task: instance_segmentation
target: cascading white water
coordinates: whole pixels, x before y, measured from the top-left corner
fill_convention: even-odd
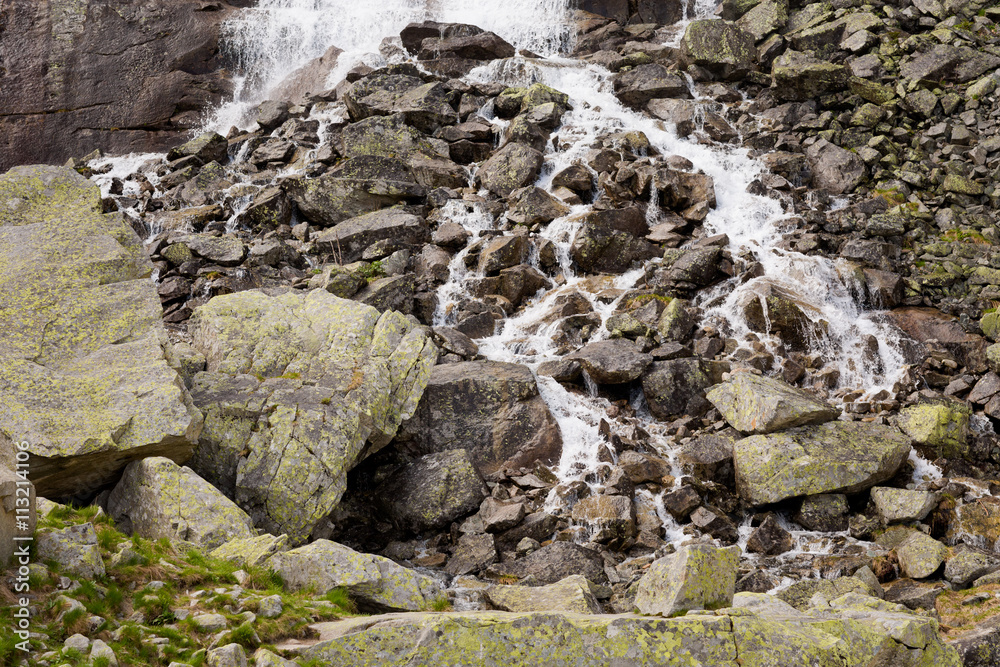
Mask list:
[[[546,56],[566,51],[570,42],[570,31],[566,16],[570,2],[566,0],[507,0],[502,3],[489,3],[476,0],[380,0],[376,4],[351,0],[261,0],[257,6],[242,11],[224,26],[224,44],[239,73],[234,99],[215,112],[205,128],[225,132],[233,125],[245,127],[252,123],[247,111],[268,97],[267,93],[294,71],[335,46],[343,51],[328,79],[330,88],[339,82],[351,68],[362,62],[374,66],[384,65],[386,61],[378,52],[383,38],[397,36],[408,23],[426,20],[468,23],[499,34],[517,47]]]

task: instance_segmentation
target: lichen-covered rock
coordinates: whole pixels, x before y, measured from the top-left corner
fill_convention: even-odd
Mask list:
[[[362,610],[371,612],[424,610],[444,594],[440,585],[433,579],[403,567],[384,557],[359,553],[343,545],[321,539],[293,550],[276,554],[267,560],[266,566],[275,571],[292,590],[313,589],[319,595],[342,586]]]
[[[797,582],[777,593],[776,597],[799,611],[805,611],[809,609],[813,597],[818,594],[829,600],[835,599],[849,593],[858,593],[870,596],[876,594],[868,583],[859,578],[853,577],[840,577],[833,579],[808,579]]]
[[[463,449],[453,449],[420,457],[386,480],[377,490],[376,495],[385,499],[387,514],[401,529],[413,531],[418,533],[447,527],[453,521],[476,511],[489,491],[473,465],[468,451]]]
[[[227,645],[209,650],[206,655],[206,663],[208,667],[247,667],[247,662],[246,655],[243,646],[236,643],[232,643]]]
[[[654,561],[638,583],[636,592],[635,605],[640,612],[668,617],[684,611],[700,609],[715,609],[730,606],[735,592],[736,570],[740,556],[740,549],[734,546],[721,549],[711,545],[694,544],[680,547],[676,553]]]
[[[181,462],[190,456],[203,422],[176,371],[168,365],[163,349],[167,341],[156,286],[148,279],[153,268],[136,234],[119,213],[103,215],[100,189],[70,168],[37,166],[17,168],[0,177],[0,286],[0,332],[0,431],[29,444],[31,476],[39,495],[56,497],[91,491],[112,480],[129,461],[159,454]]]
[[[376,664],[386,667],[421,665],[448,665],[458,667],[533,667],[540,664],[564,664],[579,667],[686,665],[694,667],[801,667],[806,664],[834,667],[869,667],[875,664],[904,664],[919,667],[961,667],[957,653],[939,639],[937,621],[873,598],[870,605],[851,596],[837,598],[828,609],[799,614],[784,605],[758,605],[756,609],[745,607],[746,593],[735,596],[735,608],[671,619],[630,615],[589,615],[554,612],[479,612],[403,614],[351,619],[315,625],[321,642],[303,651],[303,659],[351,667]]]
[[[530,185],[537,179],[544,161],[543,154],[532,148],[519,143],[508,143],[481,165],[476,175],[477,180],[481,186],[502,197],[506,197],[515,190]]]
[[[88,523],[73,525],[61,530],[54,530],[38,534],[35,543],[39,560],[56,562],[64,574],[92,580],[105,575],[105,568],[97,541],[97,535],[92,524]]]
[[[653,362],[646,370],[641,379],[644,394],[652,415],[659,419],[668,419],[681,414],[696,416],[704,414],[712,407],[704,395],[708,388],[721,382],[722,374],[730,369],[726,362],[709,361],[697,358],[687,358]]]
[[[719,385],[707,392],[706,397],[719,411],[729,424],[743,433],[763,434],[809,424],[817,424],[837,419],[840,411],[803,390],[791,386],[777,379],[760,376],[747,372],[734,373],[730,380]]]
[[[728,21],[712,20],[695,20],[688,25],[681,41],[681,55],[686,63],[704,68],[719,78],[729,80],[742,78],[753,69],[757,60],[753,36],[743,30],[736,24]]]
[[[551,585],[536,587],[499,585],[489,589],[486,594],[491,604],[500,610],[512,612],[561,612],[587,614],[600,614],[603,610],[593,591],[593,584],[580,575],[572,575]]]
[[[922,532],[915,531],[894,549],[903,575],[915,579],[921,579],[931,576],[949,557],[948,547]]]
[[[534,461],[556,459],[561,452],[562,440],[558,425],[539,393],[535,378],[527,367],[515,364],[476,361],[437,365],[433,368],[426,389],[414,415],[401,429],[399,439],[413,442],[413,450],[424,454],[459,448],[466,449],[479,472],[485,475],[504,467],[521,467]]]
[[[934,448],[941,456],[949,458],[965,457],[968,452],[969,422],[972,409],[958,402],[928,403],[910,406],[901,410],[897,422],[900,428],[918,444]]]
[[[903,463],[910,451],[910,439],[893,427],[857,422],[829,422],[824,424],[801,427],[774,434],[750,436],[734,443],[734,463],[738,493],[752,505],[767,504],[798,496],[832,493],[855,493],[891,478]]]
[[[834,92],[846,87],[850,74],[844,66],[815,58],[802,52],[788,50],[774,61],[772,68],[772,88],[779,99],[792,100],[803,100],[812,99],[828,92]]]
[[[276,536],[268,534],[263,534],[256,537],[233,539],[219,546],[210,552],[211,557],[238,563],[241,567],[258,567],[271,556],[276,553],[287,550],[288,539],[286,535]]]
[[[418,183],[412,170],[402,161],[394,158],[369,155],[362,155],[342,161],[333,169],[316,178],[291,178],[283,183],[283,187],[305,218],[312,223],[322,226],[330,226],[353,217],[399,204],[418,201],[426,195],[426,188]]]
[[[882,520],[887,524],[923,520],[937,504],[937,495],[932,492],[884,487],[876,487],[871,489],[871,497]]]
[[[347,471],[363,458],[390,442],[400,423],[414,413],[438,354],[426,331],[395,312],[379,313],[375,308],[339,298],[322,290],[273,297],[250,291],[218,297],[196,310],[189,324],[194,346],[206,356],[208,371],[197,375],[193,393],[207,414],[207,426],[191,468],[233,497],[261,529],[274,534],[286,533],[293,544],[305,541],[315,525],[335,508],[345,489]]]
[[[121,480],[112,491],[108,499],[108,512],[121,530],[150,539],[185,540],[210,550],[232,540],[254,537],[253,525],[248,515],[229,499],[189,468],[179,466],[171,460],[160,457],[152,457],[127,465]]]

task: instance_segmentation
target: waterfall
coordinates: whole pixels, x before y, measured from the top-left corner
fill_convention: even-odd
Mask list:
[[[239,73],[234,98],[214,113],[205,128],[225,133],[232,125],[245,127],[252,123],[247,112],[266,98],[268,92],[294,71],[336,46],[343,51],[328,79],[331,88],[352,68],[361,62],[376,67],[387,63],[378,49],[384,38],[397,36],[408,23],[426,20],[471,24],[496,33],[517,47],[545,56],[566,52],[570,43],[570,30],[566,18],[570,0],[506,0],[501,3],[486,3],[475,0],[380,0],[376,3],[357,2],[353,0],[261,0],[257,6],[242,11],[225,24],[223,35],[225,48]]]

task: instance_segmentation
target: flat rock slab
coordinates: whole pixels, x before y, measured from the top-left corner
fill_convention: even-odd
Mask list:
[[[0,177],[0,325],[0,431],[30,443],[30,471],[39,496],[56,497],[89,492],[113,480],[128,462],[148,456],[165,456],[181,462],[190,456],[203,423],[176,371],[167,364],[164,351],[167,340],[159,297],[150,276],[153,268],[138,237],[120,214],[102,214],[100,189],[68,167],[32,166],[17,168]]]
[[[799,496],[832,493],[856,493],[891,478],[903,463],[910,451],[910,439],[894,427],[858,422],[829,422],[824,424],[802,427],[774,434],[750,436],[736,442],[733,447],[737,489],[741,496],[753,505],[767,504]]]
[[[809,424],[817,424],[827,422],[837,418],[840,411],[809,393],[776,379],[745,373],[734,373],[731,379],[711,389],[705,396],[715,406],[730,425],[744,433],[763,434]]]
[[[400,423],[414,413],[437,357],[436,348],[424,328],[414,326],[405,316],[336,297],[323,290],[272,297],[251,291],[216,297],[194,312],[189,325],[194,345],[207,359],[207,371],[196,375],[192,394],[207,414],[207,426],[191,468],[235,499],[250,515],[256,526],[275,535],[286,533],[293,544],[305,542],[314,526],[335,508],[346,488],[346,474],[359,460],[390,442]]]
[[[520,613],[486,612],[390,614],[311,625],[320,634],[321,642],[302,651],[302,658],[345,667],[364,666],[440,665],[478,667],[533,667],[544,664],[564,664],[579,667],[625,667],[683,665],[694,667],[800,667],[805,664],[850,667],[871,666],[876,656],[899,657],[900,663],[929,667],[961,667],[958,654],[938,638],[936,620],[907,613],[907,609],[874,599],[870,608],[846,596],[831,611],[800,614],[783,606],[773,609],[759,604],[759,613],[741,608],[669,619],[631,615],[595,615],[549,612]],[[739,594],[740,605],[747,594]]]

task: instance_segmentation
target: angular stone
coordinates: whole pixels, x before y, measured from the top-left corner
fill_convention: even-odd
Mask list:
[[[519,143],[510,143],[497,151],[485,162],[481,165],[476,175],[477,180],[481,186],[501,197],[506,197],[516,190],[531,184],[538,178],[544,159],[539,151]]]
[[[217,297],[195,311],[189,323],[194,346],[207,357],[207,372],[196,376],[194,393],[207,414],[208,425],[192,467],[204,477],[230,493],[258,527],[275,534],[287,533],[292,544],[304,542],[314,526],[335,508],[346,487],[346,473],[359,460],[390,442],[401,422],[413,414],[436,359],[437,349],[427,334],[397,312],[378,313],[377,309],[317,290],[271,297],[251,291]]]
[[[978,580],[990,573],[1000,569],[1000,560],[996,556],[971,549],[962,547],[956,549],[954,554],[947,560],[944,573],[945,579],[959,586],[965,586],[976,580],[976,586],[980,585]]]
[[[854,493],[871,487],[892,477],[911,451],[909,439],[893,427],[859,422],[829,422],[821,425],[801,427],[776,434],[752,436],[734,443],[734,460],[737,488],[741,496],[752,505],[767,504],[798,496],[828,493]]]
[[[286,180],[283,184],[284,189],[307,220],[321,226],[329,226],[360,215],[399,204],[418,200],[425,196],[427,190],[417,182],[413,172],[405,163],[397,159],[378,156],[364,155],[345,160],[329,171],[316,178],[297,177]]]
[[[821,139],[805,149],[805,153],[811,164],[813,172],[813,184],[817,187],[825,189],[834,194],[847,194],[854,190],[866,176],[866,169],[863,161],[854,153]]]
[[[299,548],[272,556],[266,565],[280,575],[287,586],[294,591],[311,588],[320,595],[342,586],[362,610],[373,612],[424,610],[444,594],[440,586],[434,579],[403,567],[384,557],[359,553],[337,543],[321,539]]]
[[[182,462],[190,456],[202,425],[201,414],[195,409],[181,379],[165,358],[166,333],[156,286],[148,279],[153,269],[139,239],[119,213],[102,215],[100,189],[68,167],[17,167],[0,178],[0,286],[0,331],[4,331],[0,364],[0,431],[29,444],[31,478],[39,495],[57,497],[90,492],[115,479],[128,462],[148,456],[166,456]]]
[[[188,541],[207,549],[213,549],[231,540],[254,538],[253,525],[249,516],[227,497],[188,468],[179,466],[169,459],[157,456],[128,464],[121,479],[108,498],[108,512],[121,531],[154,540],[162,538]]]
[[[639,378],[643,372],[653,361],[653,356],[638,351],[634,344],[625,338],[589,343],[566,359],[579,361],[592,380],[598,384],[622,384]]]
[[[496,562],[498,555],[494,536],[490,534],[466,534],[461,536],[452,556],[445,567],[445,571],[454,576],[470,574],[476,574]]]
[[[525,505],[524,501],[514,502],[500,501],[488,496],[483,502],[480,508],[480,515],[482,519],[484,530],[489,533],[503,532],[516,526],[525,517]]]
[[[569,207],[563,204],[539,187],[529,187],[512,193],[507,218],[514,223],[529,226],[548,223],[557,218],[565,216],[569,213]]]
[[[669,617],[681,612],[702,609],[715,609],[731,606],[735,589],[736,572],[741,550],[737,547],[718,548],[710,545],[696,544],[681,546],[675,554],[655,560],[637,584],[635,604],[641,613]]]
[[[788,0],[765,0],[739,18],[736,22],[737,27],[752,36],[755,42],[758,42],[771,33],[782,29],[788,21]]]
[[[915,531],[894,549],[903,575],[915,579],[922,579],[931,576],[949,556],[948,547],[920,531]]]
[[[398,244],[418,246],[430,240],[430,230],[424,218],[412,214],[402,209],[396,207],[367,213],[344,221],[331,228],[322,231],[313,238],[313,242],[321,249],[333,256],[339,264],[347,264],[361,259],[366,248],[378,242],[389,240]]]
[[[453,521],[476,511],[488,493],[488,489],[475,469],[467,451],[463,449],[455,449],[426,455],[415,460],[380,485],[376,495],[386,499],[387,515],[401,529],[413,531],[418,533],[446,527]]]
[[[838,532],[848,529],[848,516],[849,508],[846,495],[842,494],[820,494],[806,497],[802,501],[799,511],[795,516],[794,520],[808,530],[831,532]]]
[[[907,407],[900,411],[898,419],[898,426],[918,444],[934,448],[942,456],[949,458],[965,457],[968,452],[969,423],[971,410],[960,402],[926,403]]]
[[[754,37],[741,29],[737,24],[728,21],[716,20],[694,20],[687,27],[681,41],[681,56],[685,63],[704,68],[720,79],[729,80],[739,80],[756,67],[756,52],[754,46]]]
[[[919,521],[923,520],[937,504],[937,495],[929,492],[885,487],[876,487],[871,489],[871,497],[881,518],[886,524]]]
[[[706,389],[721,382],[723,372],[728,371],[728,364],[706,361],[695,358],[653,362],[642,376],[643,391],[651,412],[658,419],[668,419],[676,415],[684,414],[697,416],[705,413],[712,406],[705,397]]]
[[[581,575],[572,575],[551,585],[537,587],[517,586],[494,586],[487,591],[487,597],[493,606],[504,611],[513,612],[560,612],[584,614],[601,614],[603,609],[592,591],[593,585]]]
[[[801,101],[815,98],[828,92],[835,92],[846,87],[849,79],[849,71],[844,66],[821,60],[797,51],[788,50],[774,61],[772,68],[772,88],[779,99]]]
[[[399,440],[412,441],[414,452],[429,453],[458,448],[466,449],[478,471],[484,475],[506,467],[521,467],[537,460],[557,459],[561,451],[562,441],[558,425],[539,393],[535,378],[526,366],[495,362],[461,362],[435,366],[419,405],[412,419],[403,425]]]
[[[174,161],[186,157],[197,157],[204,165],[213,161],[222,163],[227,159],[228,143],[225,137],[213,132],[209,132],[200,135],[189,141],[168,151],[167,156],[167,161]]]
[[[769,513],[764,520],[751,534],[747,542],[746,550],[750,553],[758,553],[766,555],[776,555],[790,551],[793,547],[793,540],[791,534],[781,526],[775,515]]]
[[[663,65],[652,63],[639,66],[616,76],[614,80],[614,91],[617,97],[626,105],[636,109],[641,109],[652,99],[663,98],[690,97],[686,81],[677,74],[666,69]]]
[[[706,394],[706,398],[715,406],[730,425],[744,433],[763,434],[809,424],[818,424],[837,419],[840,411],[803,390],[791,386],[779,380],[744,372],[734,373],[730,380],[714,387]]]
[[[636,207],[600,211],[594,211],[586,215],[583,225],[574,240],[571,249],[573,260],[586,271],[591,272],[621,274],[628,270],[633,262],[649,260],[658,254],[656,247],[644,239],[649,232],[648,225],[642,212]]]
[[[555,583],[571,575],[580,575],[593,583],[603,583],[607,579],[604,569],[604,560],[598,552],[569,542],[556,541],[543,547],[522,558],[509,562],[495,564],[489,568],[490,573],[497,576],[512,576],[531,585],[541,585]]]
[[[34,538],[38,559],[42,561],[55,561],[59,566],[62,573],[77,577],[91,580],[104,577],[105,568],[98,545],[97,535],[92,524],[88,522],[70,526],[64,529],[41,532]]]
[[[242,567],[258,567],[271,556],[276,553],[287,550],[288,540],[286,535],[276,537],[269,534],[265,534],[250,538],[243,538],[231,540],[209,552],[212,557],[236,563]]]

